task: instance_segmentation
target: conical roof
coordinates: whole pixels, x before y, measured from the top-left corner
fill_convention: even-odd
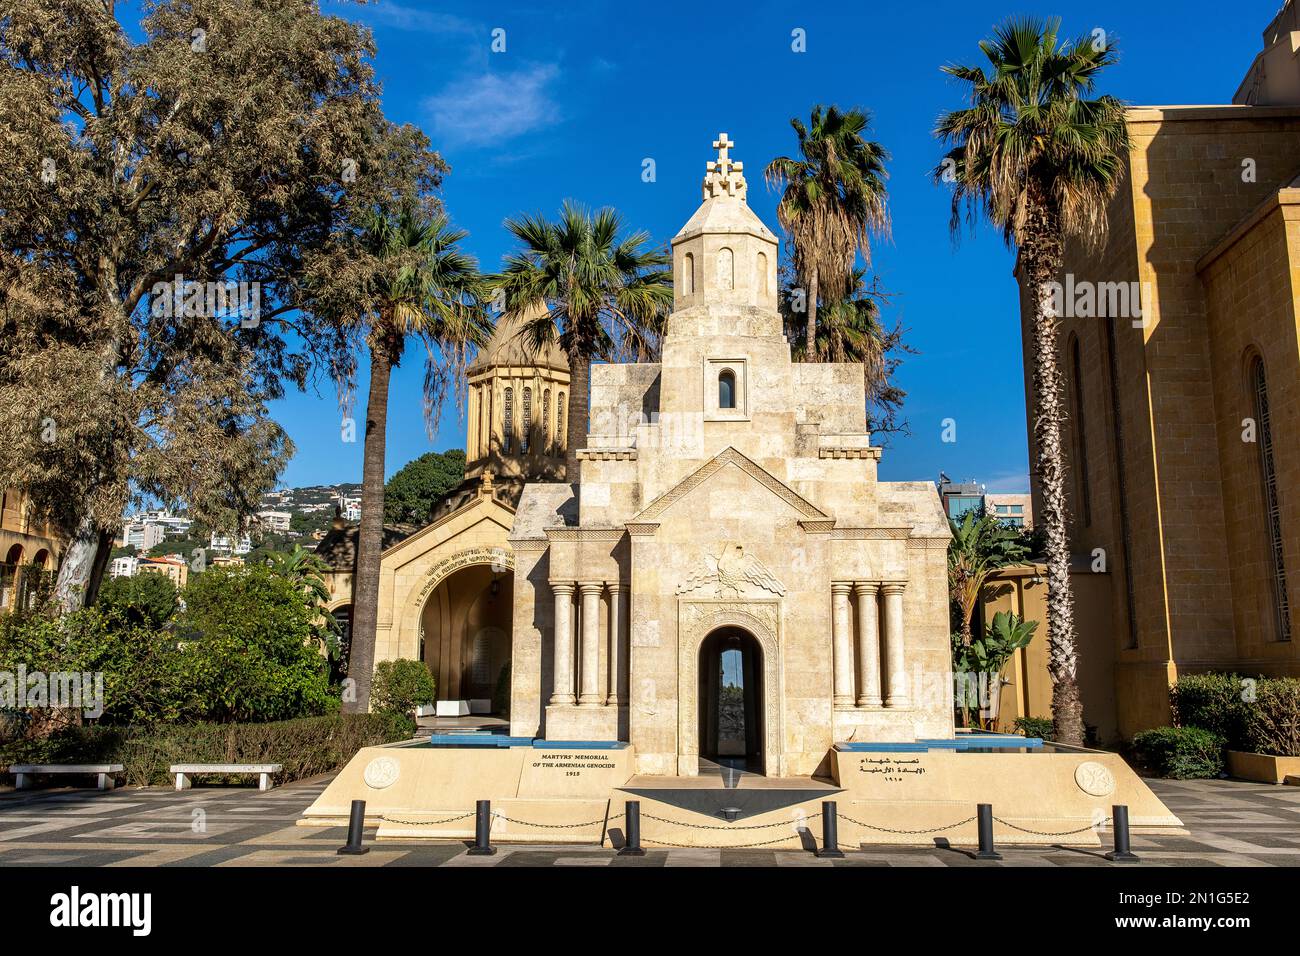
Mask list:
[[[502,314],[497,320],[494,332],[488,344],[481,349],[468,367],[468,371],[474,372],[497,366],[532,366],[553,368],[568,371],[569,367],[566,356],[556,340],[549,341],[539,349],[535,349],[529,336],[524,333],[524,327],[530,321],[545,314],[547,310],[544,305],[538,304],[518,311]]]

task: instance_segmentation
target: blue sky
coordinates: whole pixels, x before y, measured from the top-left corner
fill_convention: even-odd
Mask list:
[[[948,231],[948,194],[928,180],[940,151],[930,132],[939,113],[959,105],[961,90],[938,71],[942,63],[980,60],[977,44],[999,20],[1016,13],[1060,14],[1070,36],[1102,29],[1119,40],[1122,61],[1103,78],[1102,89],[1135,105],[1227,103],[1262,42],[1260,36],[1280,0],[1166,3],[1100,2],[1029,6],[996,2],[741,4],[572,2],[540,11],[521,4],[382,2],[362,6],[325,0],[326,11],[368,23],[375,31],[386,112],[393,120],[421,125],[452,166],[443,191],[448,210],[485,270],[495,268],[510,245],[501,220],[527,210],[553,215],[565,198],[618,208],[630,223],[665,244],[694,211],[712,139],[724,129],[737,144],[732,155],[747,164],[751,206],[776,231],[775,197],[759,175],[767,160],[796,148],[788,118],[807,115],[815,102],[864,107],[873,113],[873,136],[888,149],[893,239],[874,248],[873,266],[894,298],[885,318],[902,320],[914,349],[898,373],[912,435],[893,437],[879,469],[885,480],[933,480],[941,469],[954,478],[983,480],[991,490],[1027,491],[1028,471],[1021,349],[1012,258],[996,233],[984,226],[954,247]],[[327,384],[316,394],[294,394],[271,407],[298,447],[282,481],[294,485],[360,480],[362,446],[340,441],[338,403]],[[423,452],[463,446],[465,426],[450,402],[431,441],[421,411],[422,350],[415,347],[394,377],[389,407],[388,474]],[[957,420],[957,442],[941,441],[943,419]],[[505,29],[506,52],[491,52],[492,31]],[[794,29],[806,31],[806,53],[791,50]],[[641,181],[645,158],[656,161],[656,182]]]

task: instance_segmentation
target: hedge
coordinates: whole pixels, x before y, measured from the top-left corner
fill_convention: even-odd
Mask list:
[[[1241,749],[1245,739],[1246,718],[1251,706],[1244,698],[1247,685],[1239,674],[1208,673],[1183,676],[1179,678],[1170,691],[1170,702],[1174,725],[1180,727],[1197,727],[1211,732],[1223,738],[1232,749]]]
[[[396,714],[338,714],[255,724],[214,724],[135,726],[88,726],[67,728],[46,737],[0,744],[0,765],[7,774],[10,765],[18,763],[123,763],[127,784],[139,786],[166,785],[172,778],[167,769],[174,763],[283,763],[280,782],[289,782],[340,769],[360,748],[408,739],[415,729],[411,719]]]
[[[1255,686],[1255,701],[1246,717],[1244,741],[1248,751],[1276,756],[1300,757],[1300,679],[1260,679]]]
[[[1179,779],[1211,778],[1220,776],[1224,767],[1224,738],[1210,731],[1195,727],[1163,727],[1141,732],[1134,736],[1132,743],[1134,753],[1140,763],[1148,770],[1160,776]]]
[[[1048,741],[1054,740],[1054,721],[1050,718],[1029,716],[1016,718],[1014,722],[1015,729],[1026,737],[1036,737]]]
[[[1201,728],[1222,737],[1228,749],[1279,756],[1300,756],[1300,680],[1293,678],[1246,678],[1236,674],[1200,674],[1181,677],[1171,690],[1170,697],[1175,726],[1186,728]]]

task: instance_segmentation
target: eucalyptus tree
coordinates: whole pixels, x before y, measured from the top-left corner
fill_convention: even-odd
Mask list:
[[[1063,448],[1061,443],[1062,381],[1058,352],[1058,316],[1054,313],[1051,288],[1062,270],[1065,242],[1074,239],[1093,249],[1106,237],[1106,209],[1121,180],[1130,144],[1123,103],[1111,96],[1093,96],[1098,74],[1118,59],[1113,41],[1088,35],[1072,41],[1061,39],[1059,19],[1010,19],[979,45],[987,63],[979,66],[951,65],[942,69],[964,85],[969,105],[941,116],[935,134],[950,147],[934,174],[937,182],[953,184],[951,228],[957,237],[964,217],[971,225],[983,213],[1015,250],[1032,309],[1035,470],[1042,502],[1035,517],[1045,532],[1048,573],[1049,670],[1053,681],[1053,712],[1058,740],[1081,745],[1084,731],[1077,677],[1077,648],[1070,577]]]
[[[203,524],[231,531],[249,517],[293,450],[285,433],[267,416],[266,401],[279,396],[287,382],[302,386],[333,343],[295,311],[304,256],[323,245],[354,207],[431,193],[446,169],[421,132],[385,121],[371,63],[375,51],[370,31],[302,0],[149,0],[138,23],[129,7],[102,0],[4,0],[0,10],[0,253],[0,486],[20,487],[69,537],[55,589],[64,610],[92,599],[125,508],[148,501],[182,505]]]

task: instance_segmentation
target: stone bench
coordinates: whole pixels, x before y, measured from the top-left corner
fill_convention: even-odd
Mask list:
[[[31,785],[31,777],[40,774],[48,775],[63,774],[96,775],[98,790],[111,790],[116,785],[112,775],[124,772],[123,764],[61,764],[59,765],[12,765],[9,769],[15,776],[17,789],[28,789]]]
[[[191,776],[209,774],[259,774],[259,790],[264,791],[271,789],[271,776],[283,770],[283,764],[219,764],[215,763],[203,764],[175,764],[170,767],[170,773],[175,775],[175,790],[191,789]]]

